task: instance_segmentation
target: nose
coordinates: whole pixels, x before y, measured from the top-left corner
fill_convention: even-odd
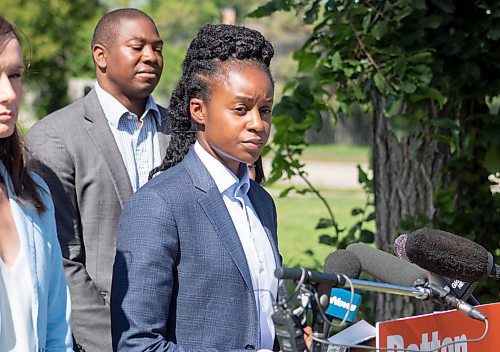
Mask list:
[[[16,100],[16,93],[13,88],[11,82],[9,78],[6,74],[2,73],[1,75],[0,73],[0,103],[4,103],[3,104],[7,103],[9,104]]]
[[[150,45],[145,45],[143,48],[143,60],[146,62],[157,62],[157,58],[156,53],[152,46]]]
[[[247,126],[249,130],[254,130],[252,131],[260,132],[264,130],[264,125],[262,117],[259,108],[255,107],[255,108],[251,110],[248,114],[249,119],[248,122]]]

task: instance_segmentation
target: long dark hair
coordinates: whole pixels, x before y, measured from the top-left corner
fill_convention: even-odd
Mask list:
[[[16,197],[21,200],[31,202],[36,208],[39,214],[45,212],[46,207],[42,200],[40,193],[41,189],[38,184],[34,181],[29,172],[26,160],[27,156],[24,141],[16,127],[12,135],[5,138],[0,138],[0,160],[4,165],[12,181]],[[16,39],[21,42],[18,32],[13,24],[0,15],[0,40],[10,34],[14,34]]]
[[[171,140],[164,159],[161,165],[150,172],[150,179],[157,172],[165,170],[180,162],[186,154],[190,147],[196,140],[196,126],[191,117],[189,105],[192,98],[199,98],[208,103],[211,85],[216,75],[220,73],[222,65],[226,62],[230,62],[236,65],[246,62],[250,62],[260,67],[272,78],[269,68],[270,62],[274,54],[273,46],[257,31],[241,26],[220,24],[218,25],[207,25],[201,28],[196,37],[192,40],[182,65],[182,76],[172,94],[168,111],[172,132]]]

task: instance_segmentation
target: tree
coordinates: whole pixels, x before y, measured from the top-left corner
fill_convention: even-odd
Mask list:
[[[99,0],[76,0],[72,1],[58,0],[2,0],[2,11],[4,15],[18,26],[24,35],[24,49],[28,51],[26,55],[30,65],[26,77],[26,83],[36,94],[34,105],[39,118],[67,104],[67,81],[70,75],[88,75],[93,71],[93,67],[90,49],[90,43],[93,27],[105,10]]]
[[[321,113],[328,112],[334,118],[339,111],[348,116],[354,103],[373,114],[373,191],[375,196],[376,246],[389,252],[398,233],[426,226],[440,228],[466,237],[484,246],[498,257],[500,218],[500,194],[491,192],[490,174],[500,172],[500,120],[497,114],[490,112],[489,100],[500,94],[499,65],[500,1],[404,0],[381,0],[363,1],[341,0],[272,0],[251,14],[258,17],[281,10],[297,12],[306,24],[315,24],[312,35],[295,55],[300,68],[297,77],[287,85],[284,97],[276,107],[273,116],[276,134],[271,147],[273,154],[272,179],[303,172],[300,155],[305,145],[304,134],[308,129],[320,127]],[[430,309],[412,300],[391,295],[376,295],[376,321],[422,313]],[[482,303],[498,300],[499,283],[489,281],[476,291]],[[351,230],[348,241],[368,240]],[[338,226],[332,237],[338,241]],[[333,218],[329,225],[336,225]]]

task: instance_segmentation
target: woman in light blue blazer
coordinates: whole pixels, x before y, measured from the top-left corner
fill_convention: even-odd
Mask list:
[[[16,125],[22,92],[21,78],[25,67],[23,63],[19,37],[13,25],[0,15],[0,351],[72,351],[72,344],[70,326],[70,304],[69,293],[62,266],[62,256],[57,237],[53,204],[47,187],[41,178],[27,170],[23,147]]]

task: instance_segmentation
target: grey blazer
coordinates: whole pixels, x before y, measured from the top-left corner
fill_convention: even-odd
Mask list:
[[[35,160],[35,166],[49,186],[55,204],[58,235],[64,259],[64,265],[72,300],[72,322],[73,334],[80,349],[89,352],[107,352],[112,350],[111,345],[109,299],[111,284],[112,268],[114,260],[117,226],[122,207],[132,194],[132,190],[128,175],[120,153],[95,91],[91,90],[86,96],[44,118],[32,127],[27,137],[28,146]],[[160,143],[160,150],[164,153],[170,139],[169,125],[165,108],[159,107],[162,117],[162,125],[158,135]]]
[[[242,245],[222,197],[212,178],[192,148],[181,163],[157,176],[131,197],[121,216],[113,277],[111,305],[113,345],[115,351],[221,351],[259,349],[259,323],[250,272]],[[248,195],[262,223],[272,247],[276,264],[280,265],[277,240],[277,222],[276,211],[272,198],[260,185],[252,181]]]

